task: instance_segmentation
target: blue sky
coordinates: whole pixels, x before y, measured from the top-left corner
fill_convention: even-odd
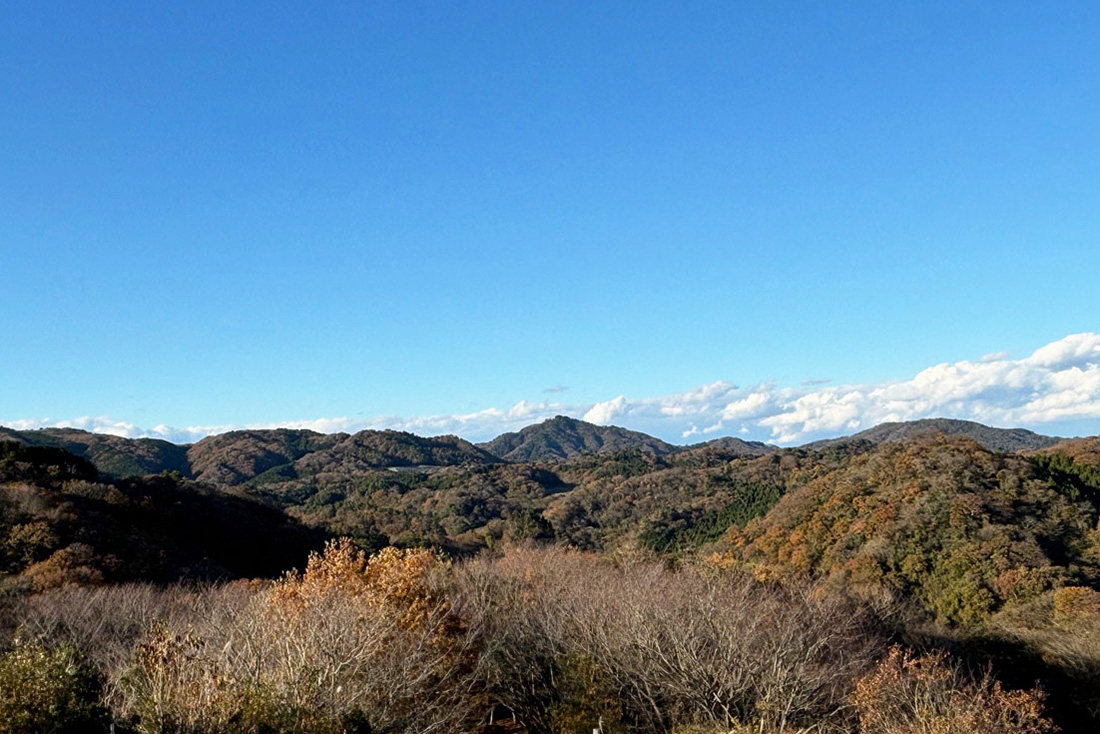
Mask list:
[[[0,294],[8,331],[0,363],[0,423],[27,426],[65,423],[184,439],[215,427],[298,423],[336,429],[386,425],[483,437],[559,411],[649,430],[672,440],[714,426],[730,405],[767,391],[771,412],[725,422],[713,432],[791,441],[850,430],[881,417],[917,417],[926,409],[1057,432],[1100,433],[1100,392],[1092,391],[1100,350],[1066,337],[1099,331],[1096,282],[1100,271],[1100,7],[1009,3],[925,3],[902,9],[886,3],[435,3],[11,3],[0,8]],[[848,385],[869,396],[879,386],[907,385],[936,364],[1021,364],[1047,345],[1074,353],[1029,383],[952,401],[918,400],[901,412],[860,403],[856,418],[786,431],[797,400]],[[630,405],[664,406],[687,394],[708,407],[690,415],[629,409]],[[1022,408],[1046,397],[1076,405],[1052,413]],[[622,396],[619,410],[594,410]]]

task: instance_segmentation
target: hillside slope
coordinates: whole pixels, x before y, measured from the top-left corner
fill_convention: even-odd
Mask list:
[[[1032,601],[1061,586],[1097,584],[1100,546],[1094,530],[1100,511],[1100,488],[1063,472],[1052,472],[1042,461],[989,451],[970,439],[933,434],[902,442],[886,442],[783,497],[769,514],[727,535],[732,560],[752,566],[758,574],[780,578],[807,574],[875,595],[911,600],[940,623],[970,625],[982,623],[1000,610]]]

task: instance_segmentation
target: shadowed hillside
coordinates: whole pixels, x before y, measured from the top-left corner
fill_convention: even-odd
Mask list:
[[[304,561],[308,551],[318,546],[323,537],[280,512],[246,497],[226,494],[184,479],[161,476],[133,479],[101,479],[91,463],[55,447],[31,447],[16,442],[0,442],[0,588],[27,586],[34,591],[69,584],[137,580],[165,582],[183,579],[217,579],[270,576]]]

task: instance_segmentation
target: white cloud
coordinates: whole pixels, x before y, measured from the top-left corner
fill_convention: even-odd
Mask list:
[[[378,429],[404,430],[422,435],[456,434],[472,440],[481,440],[562,414],[599,424],[615,424],[669,438],[737,431],[740,435],[787,444],[840,435],[885,422],[937,417],[968,419],[999,426],[1024,426],[1039,429],[1051,423],[1100,419],[1100,333],[1073,334],[1041,347],[1025,359],[1009,360],[1005,352],[986,355],[976,362],[964,361],[934,365],[918,372],[909,380],[875,384],[832,385],[812,382],[789,388],[769,382],[745,388],[721,380],[680,393],[654,397],[631,398],[621,395],[602,402],[582,404],[522,400],[505,409],[493,407],[471,413],[414,417],[378,416],[363,419],[342,417],[237,425],[200,425],[177,428],[161,424],[149,429],[108,417],[84,417],[67,420],[40,419],[0,420],[0,424],[23,430],[46,426],[67,426],[128,437],[150,436],[180,443],[194,442],[206,435],[235,429],[287,427],[309,429],[326,433]]]
[[[629,408],[625,397],[621,395],[611,400],[595,404],[584,414],[583,419],[588,422],[598,424],[609,424],[627,412]]]
[[[721,380],[694,389],[684,393],[675,394],[641,402],[645,404],[652,404],[657,406],[660,413],[667,416],[706,415],[711,412],[711,405],[716,402],[724,402],[730,394],[739,390],[736,385]]]
[[[1021,361],[1030,364],[1043,366],[1053,369],[1063,369],[1071,367],[1095,367],[1100,358],[1100,335],[1092,333],[1082,333],[1069,336],[1040,348],[1034,352],[1032,356]]]
[[[513,419],[526,419],[542,417],[548,417],[546,414],[560,407],[558,404],[552,404],[544,401],[542,402],[531,403],[525,400],[521,400],[510,408],[507,412],[507,417]]]
[[[772,403],[772,399],[768,392],[771,386],[762,386],[756,391],[752,392],[745,397],[730,402],[721,410],[721,416],[727,420],[734,420],[752,418],[762,414]]]
[[[120,421],[105,417],[85,417],[55,420],[50,418],[36,419],[21,419],[3,422],[2,425],[18,430],[29,430],[47,426],[78,429],[96,433],[106,434],[129,438],[147,435],[150,433],[131,423]]]

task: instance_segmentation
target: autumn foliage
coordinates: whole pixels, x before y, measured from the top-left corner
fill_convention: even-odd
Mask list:
[[[152,732],[281,731],[310,732],[378,731],[411,732],[462,731],[479,711],[472,654],[461,624],[450,614],[447,599],[434,585],[434,576],[444,565],[432,552],[389,549],[370,558],[348,541],[335,541],[311,558],[304,573],[292,572],[255,595],[218,625],[193,625],[179,631],[159,626],[141,643],[133,666],[119,679],[120,707],[139,723],[139,730]]]
[[[919,656],[893,646],[872,673],[859,680],[852,695],[852,701],[859,714],[859,730],[861,734],[956,734],[967,732],[986,734],[1044,734],[1053,730],[1052,724],[1044,716],[1042,692],[1026,690],[1006,691],[999,682],[985,675],[971,681],[941,653]]]
[[[743,530],[731,529],[727,535],[730,561],[750,565],[761,578],[779,579],[803,576],[822,579],[871,599],[907,601],[935,622],[949,626],[979,627],[1003,609],[1026,604],[1063,586],[1079,584],[1095,550],[1097,510],[1085,497],[1024,457],[994,454],[966,439],[931,436],[918,441],[884,446],[854,458],[847,466],[816,479],[786,495],[772,511]]]
[[[945,734],[955,731],[997,734],[1092,731],[1100,724],[1100,489],[1085,456],[996,454],[963,439],[932,436],[878,447],[862,443],[749,457],[696,452],[665,458],[623,453],[577,459],[552,469],[496,464],[429,473],[381,472],[348,493],[330,521],[355,526],[357,539],[335,539],[275,579],[223,580],[274,563],[287,538],[310,539],[299,525],[263,522],[242,537],[258,539],[243,566],[229,526],[254,502],[222,496],[171,476],[101,483],[79,466],[37,469],[17,446],[2,468],[16,479],[0,486],[0,624],[0,731],[103,731],[111,724],[117,733],[494,734],[730,734]],[[384,547],[385,536],[411,522],[440,543],[434,549]],[[331,487],[317,493],[311,523],[336,501]],[[402,506],[402,517],[362,514],[383,500]],[[221,523],[211,535],[192,530],[214,512]],[[135,577],[182,584],[119,583]]]

